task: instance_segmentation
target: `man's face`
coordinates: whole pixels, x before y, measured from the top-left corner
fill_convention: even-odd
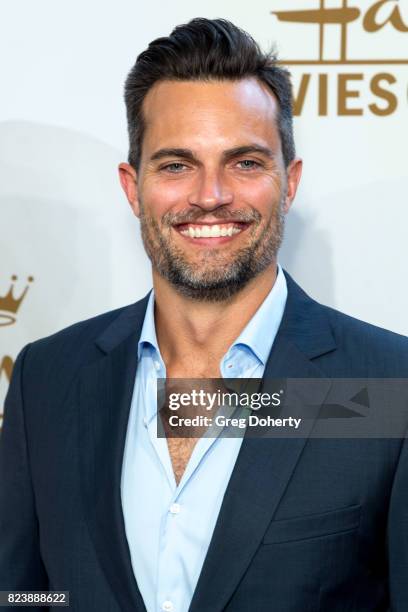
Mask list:
[[[134,211],[140,219],[143,242],[155,272],[165,278],[182,294],[198,300],[217,301],[228,299],[258,275],[274,265],[283,234],[284,217],[294,196],[300,176],[300,161],[295,162],[287,174],[283,161],[277,122],[278,105],[273,95],[254,78],[237,81],[163,81],[155,85],[146,96],[143,107],[145,128],[140,166],[137,175],[129,165],[123,163],[120,168],[122,183]]]

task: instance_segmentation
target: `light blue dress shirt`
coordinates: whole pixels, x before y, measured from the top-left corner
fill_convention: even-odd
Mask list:
[[[166,378],[166,370],[157,342],[154,319],[154,294],[152,290],[148,303],[138,347],[138,366],[129,417],[122,469],[121,493],[126,532],[134,574],[148,612],[187,612],[201,571],[226,489],[242,443],[242,438],[204,438],[198,439],[180,482],[176,484],[166,439],[157,437],[157,403],[156,398],[157,378]],[[255,314],[221,360],[220,371],[223,378],[261,378],[284,311],[287,297],[286,279],[279,266],[275,284]]]

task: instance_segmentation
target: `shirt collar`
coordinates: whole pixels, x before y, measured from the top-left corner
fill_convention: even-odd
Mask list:
[[[260,306],[241,333],[238,338],[234,341],[229,350],[243,345],[248,347],[253,352],[263,365],[265,365],[283,316],[287,298],[287,283],[281,266],[278,263],[277,276],[274,285]]]
[[[158,354],[160,354],[157,339],[155,327],[154,314],[154,290],[152,290],[149,297],[148,303],[146,309],[144,320],[138,344],[138,359],[140,360],[142,352],[144,346],[149,346],[156,350]]]
[[[263,365],[265,365],[283,316],[287,298],[287,283],[281,266],[278,263],[277,272],[277,277],[272,288],[258,309],[239,336],[230,347],[230,351],[235,346],[247,346],[253,352]],[[157,340],[154,317],[154,291],[152,290],[150,294],[140,337],[138,344],[138,359],[141,358],[143,346],[150,346],[157,352],[157,356],[161,356]]]

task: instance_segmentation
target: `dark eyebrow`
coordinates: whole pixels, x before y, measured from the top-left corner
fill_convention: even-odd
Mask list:
[[[228,160],[229,159],[243,155],[256,153],[261,154],[271,159],[275,159],[275,155],[273,151],[267,147],[259,145],[254,144],[250,145],[239,146],[228,150],[223,153],[223,157]]]
[[[265,156],[271,159],[274,159],[275,155],[273,151],[267,147],[259,145],[253,144],[251,145],[245,145],[232,148],[223,152],[223,157],[225,161],[241,155],[257,153]],[[197,160],[192,151],[192,150],[184,148],[163,148],[158,150],[150,157],[150,161],[155,161],[169,157],[173,157],[182,158],[193,162]]]
[[[190,149],[180,148],[163,148],[158,150],[150,157],[150,161],[154,161],[159,160],[163,158],[170,157],[176,157],[190,160],[191,161],[195,161],[196,159],[193,153]]]

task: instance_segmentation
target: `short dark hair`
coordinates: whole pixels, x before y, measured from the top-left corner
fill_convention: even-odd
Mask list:
[[[274,50],[264,54],[254,39],[246,32],[227,20],[219,19],[194,18],[186,24],[177,26],[168,37],[157,38],[150,43],[147,49],[139,55],[125,82],[125,99],[127,114],[129,141],[129,162],[136,170],[139,166],[144,129],[144,120],[142,112],[143,101],[150,88],[156,83],[163,80],[204,80],[237,80],[254,76],[267,85],[276,97],[279,103],[278,128],[281,140],[283,157],[286,167],[295,158],[295,148],[293,134],[292,90],[289,72],[277,64],[277,57]]]

